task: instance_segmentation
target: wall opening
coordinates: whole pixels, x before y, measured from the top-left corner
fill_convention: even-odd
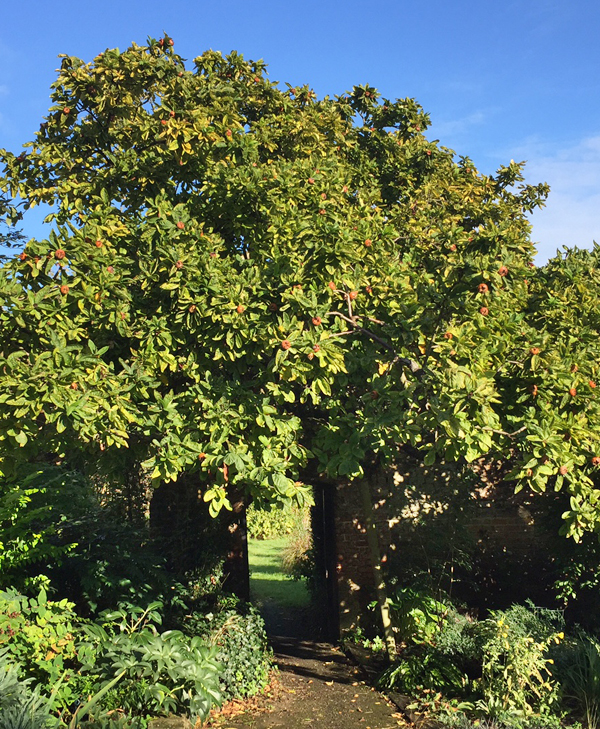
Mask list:
[[[335,640],[337,636],[337,607],[332,586],[335,582],[335,550],[334,545],[332,500],[326,496],[323,489],[315,487],[313,491],[315,506],[304,510],[275,507],[263,509],[251,508],[248,512],[249,542],[250,598],[259,608],[265,620],[268,634],[273,637],[313,640]]]

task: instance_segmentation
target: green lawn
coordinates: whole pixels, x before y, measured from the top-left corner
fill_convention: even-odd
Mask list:
[[[282,572],[281,558],[286,542],[285,538],[263,540],[249,539],[250,588],[252,601],[260,607],[267,602],[273,603],[280,607],[308,607],[310,603],[310,596],[304,581],[293,580]]]

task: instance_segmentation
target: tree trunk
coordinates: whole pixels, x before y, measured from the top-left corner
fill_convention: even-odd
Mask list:
[[[246,519],[246,506],[243,493],[230,487],[228,494],[232,507],[232,511],[222,510],[219,518],[222,519],[226,532],[226,556],[224,566],[225,580],[223,589],[236,595],[241,599],[249,601],[250,595],[247,528]]]
[[[371,497],[368,482],[365,478],[360,480],[359,485],[365,519],[366,533],[370,556],[372,572],[385,640],[388,658],[393,661],[396,653],[396,647],[390,617],[387,593],[381,568],[381,560],[378,537]]]

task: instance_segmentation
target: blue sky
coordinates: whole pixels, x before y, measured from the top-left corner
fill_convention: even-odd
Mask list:
[[[481,171],[490,172],[512,160],[527,160],[526,181],[547,181],[553,188],[546,208],[534,214],[532,239],[538,243],[540,264],[564,245],[590,247],[594,238],[600,242],[600,4],[595,0],[448,1],[382,0],[378,3],[324,0],[292,0],[197,2],[178,0],[105,0],[95,3],[68,0],[11,2],[4,0],[0,30],[0,145],[16,152],[33,135],[49,106],[49,88],[54,78],[60,52],[90,60],[107,47],[125,48],[133,41],[142,44],[148,36],[172,35],[179,53],[190,60],[210,47],[225,52],[235,49],[251,59],[263,58],[268,64],[270,79],[294,84],[309,83],[319,95],[342,93],[356,84],[370,83],[389,98],[412,96],[431,114],[433,123],[428,136],[461,154],[470,156]],[[43,235],[34,215],[24,226],[27,236]]]

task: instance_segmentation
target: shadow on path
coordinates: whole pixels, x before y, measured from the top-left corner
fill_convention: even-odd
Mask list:
[[[272,636],[271,639],[279,672],[276,690],[272,696],[260,700],[252,709],[234,716],[228,716],[220,725],[225,729],[392,729],[409,726],[394,705],[362,680],[362,672],[339,649],[331,644],[289,637]]]

